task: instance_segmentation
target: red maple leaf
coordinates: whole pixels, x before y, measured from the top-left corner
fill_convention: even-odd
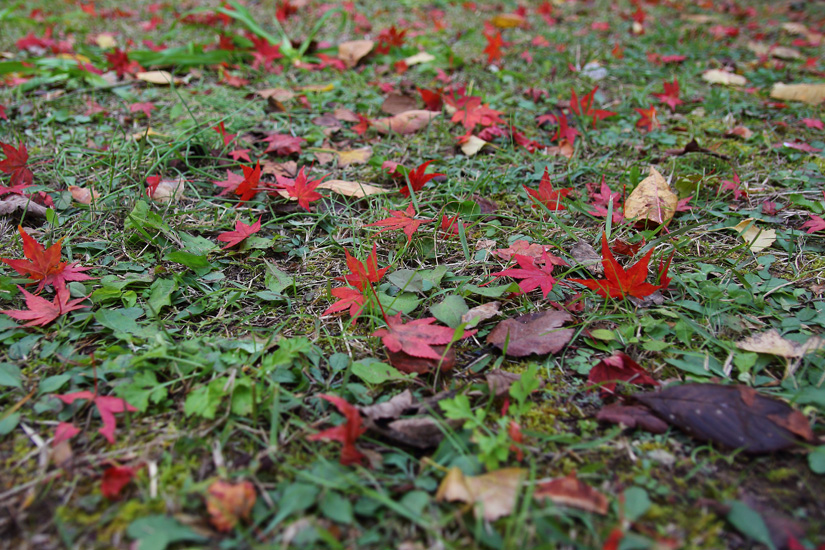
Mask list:
[[[234,173],[227,169],[227,179],[222,181],[213,181],[213,183],[224,189],[217,196],[221,196],[234,192],[240,184],[244,181],[244,177]]]
[[[550,210],[557,211],[567,208],[561,204],[561,199],[567,197],[572,190],[572,188],[553,189],[547,167],[546,167],[537,191],[523,186],[526,192],[538,202],[543,204]],[[535,203],[534,208],[538,207]]]
[[[54,447],[60,444],[61,442],[69,440],[82,431],[70,422],[60,422],[57,427],[52,442],[52,446]]]
[[[809,128],[822,130],[825,129],[825,124],[822,120],[818,119],[808,118],[804,118],[800,120],[805,126]],[[2,114],[2,106],[0,106],[0,114]]]
[[[221,121],[217,126],[210,128],[217,132],[222,137],[225,147],[239,134],[227,134],[224,125],[224,121]]]
[[[569,126],[566,115],[562,113],[558,117],[554,117],[556,122],[560,125],[551,140],[555,141],[557,140],[566,139],[572,146],[575,141],[576,137],[579,133],[578,130],[573,127]]]
[[[309,203],[323,198],[324,196],[314,190],[322,183],[325,176],[319,179],[308,181],[304,167],[302,167],[296,176],[294,180],[282,176],[276,175],[277,181],[287,192],[292,197],[297,198],[300,206],[310,212],[312,211]]]
[[[109,500],[114,500],[118,499],[123,488],[130,483],[135,476],[139,468],[134,468],[127,466],[112,466],[104,470],[101,482],[101,494]]]
[[[522,279],[518,284],[523,293],[527,293],[535,289],[540,287],[543,295],[546,298],[555,285],[557,281],[552,275],[554,264],[553,259],[549,257],[545,249],[543,252],[544,267],[537,266],[534,258],[517,254],[512,256],[518,264],[520,268],[509,268],[499,272],[490,274],[495,277],[500,277],[507,276],[516,279]]]
[[[590,370],[588,380],[591,389],[595,386],[599,387],[602,393],[614,393],[617,381],[629,382],[657,386],[658,382],[651,378],[643,368],[625,353],[618,352],[607,358],[603,359]]]
[[[355,323],[363,308],[366,300],[361,290],[345,287],[340,287],[330,290],[331,295],[339,299],[334,303],[320,315],[324,316],[348,309],[352,319],[351,323]]]
[[[262,141],[270,143],[264,152],[266,153],[274,152],[279,156],[288,156],[292,154],[301,154],[302,150],[301,145],[307,141],[304,138],[296,137],[286,134],[280,134],[276,133],[271,135]]]
[[[633,109],[639,113],[640,118],[636,123],[636,127],[640,129],[646,129],[650,131],[657,129],[660,125],[656,115],[656,108],[651,104],[648,109],[635,108]]]
[[[376,226],[385,228],[378,231],[377,234],[390,230],[401,229],[408,238],[408,242],[411,242],[412,235],[422,224],[432,222],[434,219],[415,219],[416,212],[413,204],[411,201],[405,210],[388,210],[392,216],[367,225],[364,227],[372,227]]]
[[[80,305],[88,296],[69,301],[70,291],[64,287],[57,288],[55,297],[52,302],[28,292],[18,285],[19,290],[24,294],[28,310],[2,310],[1,312],[17,320],[24,320],[29,321],[23,326],[45,326],[64,314],[77,309],[86,308],[91,306]]]
[[[261,230],[261,217],[259,217],[257,221],[252,225],[248,225],[239,220],[235,224],[235,231],[227,231],[218,235],[217,240],[228,244],[221,249],[226,249],[241,242],[251,235]]]
[[[151,111],[155,109],[154,103],[149,102],[133,103],[129,105],[130,114],[131,113],[143,112],[146,117],[151,117]]]
[[[599,87],[597,86],[579,100],[575,92],[571,87],[571,99],[570,106],[572,111],[579,116],[587,116],[592,117],[593,124],[593,128],[596,128],[597,121],[616,115],[616,112],[593,108],[595,94]]]
[[[47,249],[26,233],[22,226],[17,226],[23,242],[23,252],[26,260],[18,259],[0,258],[2,262],[10,266],[19,274],[40,282],[37,289],[38,293],[47,285],[53,285],[57,288],[65,288],[66,282],[88,280],[93,279],[81,272],[91,268],[85,267],[80,267],[75,263],[60,262],[62,243],[62,238]]]
[[[253,47],[251,51],[254,60],[251,69],[256,70],[262,66],[269,72],[274,71],[273,62],[283,57],[280,51],[280,44],[272,44],[267,39],[258,37],[252,34],[247,34],[247,36],[253,43]]]
[[[433,317],[415,320],[405,324],[401,320],[402,313],[387,318],[387,328],[382,328],[375,331],[371,336],[382,338],[382,342],[390,351],[395,352],[403,351],[409,355],[436,360],[441,360],[442,356],[435,351],[431,346],[446,345],[453,341],[456,331],[448,327],[431,325],[437,319]],[[475,330],[465,330],[462,339],[475,334]]]
[[[109,68],[114,69],[118,77],[121,78],[127,73],[132,74],[142,71],[142,68],[138,62],[130,60],[127,52],[123,51],[116,47],[114,51],[109,53],[106,53],[105,56],[109,64]]]
[[[346,263],[350,273],[344,276],[336,278],[363,292],[367,285],[378,283],[389,268],[388,266],[378,270],[377,263],[377,247],[374,242],[373,247],[365,262],[360,261],[345,250],[346,259]]]
[[[484,36],[487,41],[487,44],[483,51],[488,56],[487,63],[490,65],[502,57],[501,48],[504,44],[500,30],[494,33],[484,33]]]
[[[663,83],[664,91],[663,93],[653,93],[652,95],[658,98],[661,102],[667,104],[673,112],[676,106],[685,103],[679,98],[680,90],[678,79],[674,77],[673,84],[666,81]]]
[[[748,194],[746,190],[742,189],[741,185],[741,181],[737,173],[735,171],[734,174],[733,181],[727,180],[722,180],[720,187],[720,192],[724,192],[728,191],[732,192],[734,196],[734,200],[737,200],[741,198],[747,198]]]
[[[482,104],[481,98],[471,96],[461,98],[457,101],[447,100],[456,108],[456,112],[452,116],[451,121],[455,123],[462,123],[466,129],[470,130],[474,129],[476,125],[489,126],[505,122],[500,117],[501,112],[490,108],[488,104]]]
[[[255,167],[241,166],[245,177],[237,186],[234,191],[234,194],[238,195],[241,202],[245,202],[253,198],[257,192],[257,187],[259,183],[261,171],[260,163],[258,160]]]
[[[428,111],[441,111],[443,106],[443,98],[440,90],[433,91],[416,87]]]
[[[811,219],[804,223],[801,227],[801,229],[807,229],[807,233],[812,233],[820,231],[825,230],[825,219],[819,216],[813,214],[809,214]]]
[[[0,104],[0,119],[4,120],[8,120],[6,113],[6,108],[4,105]]]
[[[463,228],[464,223],[460,221],[458,213],[451,217],[444,215],[442,217],[439,229],[444,233],[446,238],[454,237],[460,234],[459,227],[459,223]]]
[[[121,398],[108,396],[101,396],[89,391],[81,391],[69,394],[55,394],[54,396],[69,405],[75,401],[80,399],[91,400],[99,412],[103,425],[98,431],[102,435],[112,444],[115,442],[114,436],[116,428],[115,414],[128,411],[136,413],[137,409]]]
[[[378,35],[376,39],[377,43],[375,50],[377,54],[385,54],[389,52],[392,47],[399,47],[403,45],[407,30],[405,29],[399,30],[393,25],[388,29],[383,29]]]
[[[657,290],[667,286],[664,279],[669,283],[666,267],[661,273],[662,284],[656,285],[645,282],[648,274],[648,266],[653,251],[652,247],[642,259],[626,270],[619,265],[608,245],[606,234],[603,232],[602,243],[602,253],[603,257],[602,264],[604,269],[605,279],[597,280],[569,279],[572,282],[576,282],[596,292],[604,298],[615,298],[627,296],[632,296],[638,298],[643,298],[652,294]]]
[[[252,149],[236,149],[228,153],[231,158],[236,161],[240,161],[242,160],[246,162],[251,162],[251,159],[248,154]]]
[[[414,169],[409,170],[407,177],[410,185],[415,193],[422,189],[427,182],[436,177],[446,175],[441,173],[437,173],[425,174],[426,169],[433,160],[428,160]],[[400,194],[406,197],[409,197],[410,193],[409,187],[406,186],[398,190]]]
[[[355,446],[355,441],[366,431],[366,427],[362,426],[362,419],[358,409],[340,397],[321,393],[319,397],[333,404],[346,419],[345,423],[310,436],[306,439],[313,441],[323,440],[330,441],[337,441],[343,444],[340,459],[341,465],[360,464],[368,464],[367,457],[360,452]]]
[[[33,175],[31,171],[27,166],[28,160],[28,154],[26,146],[21,142],[16,150],[11,144],[0,142],[0,146],[7,158],[0,162],[0,171],[11,175],[11,184],[12,188],[18,188],[22,189],[33,184]]]

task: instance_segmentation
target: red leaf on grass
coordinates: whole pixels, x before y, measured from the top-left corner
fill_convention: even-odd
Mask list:
[[[652,379],[642,367],[627,355],[621,352],[617,352],[613,355],[602,360],[591,369],[588,378],[591,389],[598,386],[602,393],[614,393],[617,381],[629,382],[657,386],[658,382]]]
[[[569,281],[578,283],[595,291],[604,298],[617,298],[627,296],[632,296],[636,298],[643,298],[652,294],[657,290],[667,286],[664,280],[667,274],[662,266],[663,279],[662,284],[654,285],[646,282],[648,271],[648,266],[653,250],[652,248],[641,260],[626,270],[619,265],[612,253],[608,245],[606,234],[603,233],[602,244],[602,264],[604,269],[605,279],[597,280],[569,279]]]
[[[240,481],[236,483],[220,480],[215,480],[207,489],[206,498],[207,510],[210,516],[209,521],[219,532],[229,532],[237,525],[239,521],[248,519],[256,500],[255,486],[250,481]]]
[[[252,225],[248,225],[239,220],[235,224],[235,231],[227,231],[218,235],[217,240],[228,244],[221,249],[225,249],[240,243],[241,242],[251,235],[261,230],[261,217],[259,217],[257,221]]]
[[[355,446],[355,441],[366,431],[366,427],[362,426],[362,419],[358,409],[340,397],[321,393],[319,397],[333,404],[346,419],[345,423],[318,433],[307,436],[310,441],[324,440],[331,441],[338,441],[343,444],[340,460],[341,465],[347,465],[361,463],[367,463],[367,457],[360,452]]]
[[[420,95],[424,103],[427,110],[432,111],[441,111],[443,106],[443,99],[440,91],[434,91],[420,88],[416,88]]]
[[[24,320],[29,321],[23,326],[45,326],[64,314],[74,310],[91,307],[84,305],[80,305],[88,296],[69,301],[70,292],[64,287],[58,287],[53,302],[27,292],[24,288],[17,286],[24,295],[28,310],[2,310],[1,312],[17,320]]]
[[[54,396],[69,405],[78,399],[91,400],[99,412],[103,425],[98,431],[102,435],[112,444],[116,441],[114,437],[116,426],[116,420],[114,414],[128,411],[136,413],[137,409],[121,398],[116,397],[96,395],[89,391],[82,391],[69,394],[55,394]]]
[[[253,198],[257,192],[257,188],[260,179],[261,171],[260,161],[257,161],[255,167],[241,166],[245,177],[237,186],[233,192],[238,195],[241,202],[245,202]]]
[[[571,146],[572,146],[575,141],[576,137],[579,133],[577,129],[569,125],[566,114],[562,113],[558,117],[554,117],[556,122],[560,125],[551,140],[555,141],[559,140],[567,140]],[[537,117],[542,120],[545,117]],[[553,117],[553,115],[549,115],[548,119],[549,121],[549,117]]]
[[[131,113],[143,112],[146,117],[151,117],[151,111],[155,109],[154,103],[149,102],[137,102],[129,105],[130,114]]]
[[[404,234],[408,236],[408,242],[411,242],[412,235],[422,224],[432,222],[434,219],[415,219],[416,213],[412,201],[405,210],[389,210],[391,217],[383,219],[373,223],[365,225],[365,227],[384,227],[384,229],[378,230],[377,235],[385,231],[398,229],[403,230]]]
[[[606,496],[578,479],[575,472],[571,472],[568,476],[549,480],[538,484],[533,495],[536,500],[548,499],[559,505],[568,506],[603,515],[608,514],[609,502]]]
[[[666,82],[663,83],[664,93],[656,93],[650,94],[659,99],[661,102],[666,104],[670,107],[671,111],[674,111],[676,106],[685,103],[679,98],[680,90],[678,79],[675,77],[672,83]]]
[[[633,109],[639,113],[640,118],[636,123],[636,128],[643,129],[650,131],[657,129],[660,125],[656,115],[656,108],[651,104],[648,109],[635,108]]]
[[[592,117],[594,130],[598,121],[616,115],[617,113],[609,110],[595,109],[593,108],[595,94],[599,87],[597,86],[579,100],[574,90],[571,87],[571,97],[570,106],[572,111],[576,114]]]
[[[55,447],[62,442],[69,440],[82,431],[70,422],[60,422],[57,427],[55,433],[52,443]]]
[[[424,174],[432,159],[421,164],[414,169],[409,170],[407,177],[409,181],[409,186],[412,187],[413,191],[417,192],[423,188],[425,184],[434,178],[439,176],[443,176],[446,174],[438,173]],[[398,190],[400,194],[406,197],[409,197],[410,193],[409,187],[405,186]]]
[[[6,108],[5,106],[0,104],[0,119],[4,120],[8,120],[8,118],[6,114]]]
[[[505,45],[502,35],[500,31],[497,31],[488,33],[487,32],[483,33],[487,43],[483,51],[488,57],[486,63],[491,64],[498,60],[502,57],[501,47]]]
[[[556,211],[567,209],[561,203],[561,199],[566,198],[572,190],[572,188],[553,189],[547,167],[546,167],[537,191],[523,186],[526,192],[538,202],[543,204],[550,210]],[[532,206],[537,209],[538,205],[535,204]]]
[[[820,231],[825,230],[825,219],[819,216],[810,213],[810,219],[801,226],[801,229],[807,229],[807,233],[812,233]]]
[[[480,97],[469,96],[462,98],[457,101],[453,101],[448,98],[447,101],[457,108],[451,119],[452,122],[458,123],[462,123],[467,130],[472,130],[479,124],[486,127],[505,122],[500,117],[501,112],[490,108],[488,104],[483,104]]]
[[[16,149],[10,144],[0,142],[3,152],[6,156],[6,159],[0,161],[0,171],[7,174],[11,174],[11,184],[12,188],[24,188],[33,184],[33,175],[31,171],[27,166],[28,160],[28,154],[26,146],[21,142]]]
[[[309,203],[323,198],[323,196],[315,190],[322,182],[326,175],[319,179],[308,181],[305,171],[305,167],[302,167],[296,176],[294,180],[281,176],[275,175],[279,185],[283,187],[291,197],[297,198],[299,205],[311,213],[312,210]]]
[[[221,121],[217,126],[210,128],[217,132],[221,136],[225,146],[229,145],[229,143],[239,134],[227,134],[224,125],[224,121]]]
[[[244,176],[238,175],[227,169],[226,171],[227,175],[227,179],[225,180],[211,182],[224,189],[216,196],[222,196],[229,193],[233,193],[244,180]]]
[[[385,267],[381,269],[377,269],[377,248],[374,242],[372,251],[364,263],[351,255],[345,249],[346,261],[347,266],[350,270],[350,273],[342,277],[335,278],[343,281],[363,292],[367,285],[371,283],[378,283],[390,267]]]
[[[17,226],[23,242],[23,250],[26,260],[18,259],[0,258],[2,262],[10,266],[21,275],[40,282],[37,289],[39,293],[46,285],[53,285],[57,288],[65,288],[66,282],[89,280],[93,278],[81,272],[92,268],[86,267],[80,267],[75,263],[60,262],[62,243],[62,238],[47,249],[26,233],[22,226]]]
[[[535,262],[534,258],[517,254],[513,255],[520,268],[509,268],[502,271],[490,274],[496,277],[508,276],[515,279],[522,279],[519,283],[519,287],[524,294],[540,287],[543,295],[546,298],[549,293],[553,288],[557,280],[551,275],[555,264],[544,249],[542,256],[544,263],[544,267],[538,267]]]
[[[361,290],[345,287],[341,287],[330,290],[330,294],[339,300],[333,304],[320,315],[324,316],[348,309],[353,323],[355,322],[365,304],[365,297]]]
[[[388,349],[394,352],[403,351],[411,356],[439,360],[443,357],[430,346],[446,345],[453,341],[455,330],[449,327],[437,326],[431,324],[437,320],[433,317],[415,320],[405,324],[401,319],[402,313],[386,318],[388,327],[376,330],[371,336],[381,337],[384,344]],[[475,334],[475,330],[465,330],[462,339]]]
[[[139,469],[126,466],[113,466],[104,470],[101,482],[101,492],[103,496],[110,500],[114,500],[118,499],[123,488],[131,482],[138,470]]]
[[[304,138],[296,137],[286,134],[273,134],[262,141],[270,143],[264,153],[273,152],[280,156],[288,156],[292,154],[301,154],[302,150],[301,145],[307,141]]]

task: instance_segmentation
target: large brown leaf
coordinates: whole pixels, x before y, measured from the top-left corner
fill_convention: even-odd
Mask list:
[[[806,417],[782,401],[759,394],[754,389],[747,386],[691,383],[671,386],[659,392],[640,394],[634,396],[638,401],[652,409],[660,418],[699,439],[711,441],[729,448],[740,448],[750,453],[765,453],[784,449],[795,446],[800,440],[812,441],[814,437]]]
[[[541,312],[528,314],[502,321],[491,331],[487,338],[487,343],[504,350],[506,344],[506,355],[514,357],[523,357],[533,354],[542,355],[550,353],[556,353],[565,347],[574,335],[574,329],[561,328],[564,323],[572,320],[572,316],[568,312],[557,310],[549,310]]]

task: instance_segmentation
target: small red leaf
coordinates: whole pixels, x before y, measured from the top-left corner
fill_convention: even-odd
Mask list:
[[[340,460],[341,465],[361,463],[366,463],[367,459],[355,446],[355,441],[367,430],[362,425],[362,419],[358,409],[339,396],[322,394],[318,396],[333,404],[346,419],[346,423],[309,436],[309,441],[326,440],[337,441],[343,444]]]
[[[218,235],[217,240],[228,244],[221,249],[225,249],[240,243],[248,237],[258,232],[261,228],[261,217],[259,217],[257,221],[252,225],[248,225],[238,220],[235,224],[235,230],[224,232]]]

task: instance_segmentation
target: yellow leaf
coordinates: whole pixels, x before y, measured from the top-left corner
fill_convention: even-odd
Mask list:
[[[139,72],[135,75],[137,79],[151,84],[160,85],[169,85],[173,82],[176,84],[180,82],[180,79],[176,78],[169,72],[160,70],[152,70],[154,71]]]
[[[480,515],[488,522],[509,515],[514,509],[521,483],[526,471],[521,468],[509,468],[498,470],[479,476],[465,476],[459,468],[453,467],[442,481],[436,495],[436,500],[460,501],[473,505],[475,514]]]
[[[461,145],[461,149],[463,153],[467,156],[472,156],[479,152],[484,146],[488,144],[486,141],[473,135],[465,142]]]
[[[130,135],[131,139],[138,141],[142,139],[146,136],[155,136],[159,137],[168,138],[169,136],[158,132],[154,130],[151,127],[146,130],[141,130]]]
[[[749,248],[752,252],[757,253],[772,245],[776,239],[776,232],[772,229],[762,229],[756,226],[754,218],[748,218],[731,228],[737,231],[742,239],[747,243]]]
[[[810,352],[818,349],[825,348],[825,341],[822,337],[813,336],[807,339],[805,343],[801,343],[789,340],[781,336],[779,332],[775,329],[770,330],[754,335],[737,342],[737,347],[743,350],[774,355],[785,358],[799,358]]]
[[[345,167],[354,164],[365,164],[370,158],[372,154],[372,151],[370,147],[363,147],[361,148],[352,150],[336,151],[338,158],[338,162],[340,166]]]
[[[387,190],[365,183],[341,180],[327,180],[319,185],[317,189],[328,189],[345,196],[360,198],[377,194],[387,193]]]
[[[412,66],[418,64],[429,62],[435,60],[435,56],[426,52],[420,52],[416,54],[409,57],[404,60],[407,66]]]
[[[97,36],[95,40],[96,44],[102,49],[110,49],[116,47],[117,43],[113,35],[106,33],[102,33]]]
[[[740,75],[717,69],[711,69],[702,74],[703,79],[712,84],[719,84],[735,86],[742,86],[747,84],[747,79]]]
[[[825,102],[825,83],[809,84],[793,84],[787,85],[783,83],[775,83],[772,88],[770,94],[771,98],[787,101],[800,101],[812,105],[817,105]]]
[[[323,84],[302,86],[297,88],[298,91],[313,92],[326,92],[334,90],[335,86],[331,83],[327,84]]]
[[[522,26],[525,22],[524,17],[514,13],[509,13],[507,14],[501,14],[497,15],[492,18],[492,23],[495,27],[504,29],[505,28],[513,28]]]
[[[651,222],[656,225],[665,225],[669,223],[675,213],[678,202],[678,196],[671,190],[667,180],[651,165],[649,176],[640,182],[627,199],[624,206],[624,215],[627,219],[646,223]]]

